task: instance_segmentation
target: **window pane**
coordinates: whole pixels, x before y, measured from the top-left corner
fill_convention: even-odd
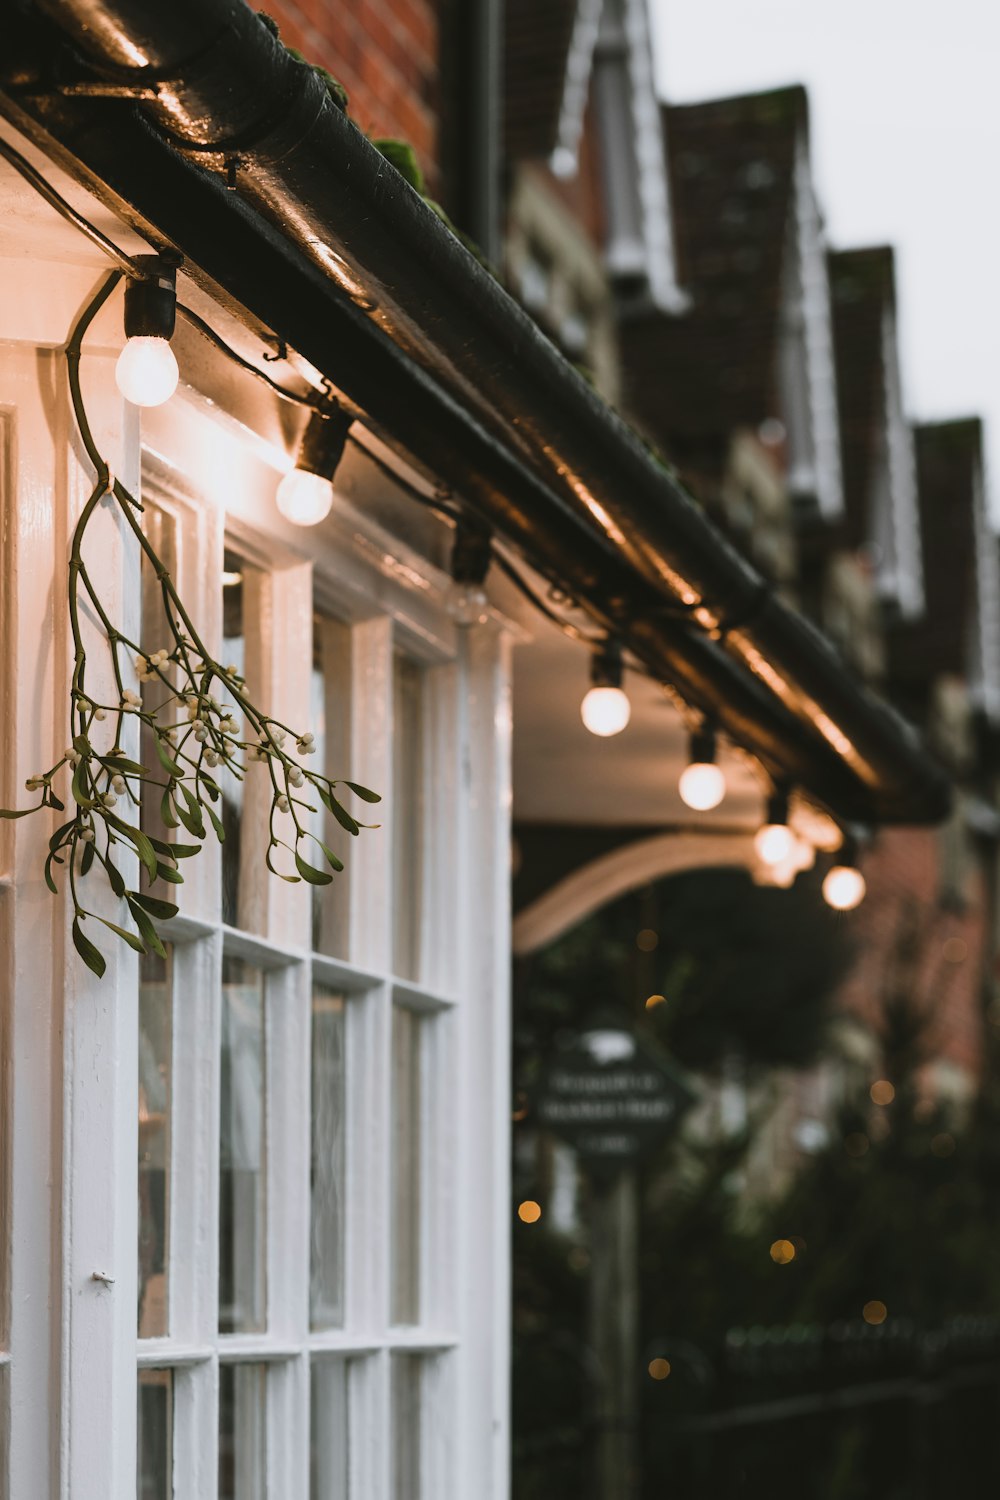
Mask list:
[[[424,690],[426,674],[419,665],[398,655],[394,663],[393,784],[392,820],[393,846],[394,972],[404,978],[419,979],[421,961],[420,938],[422,912],[424,792],[425,763],[424,744],[425,731]]]
[[[218,1500],[264,1500],[266,1479],[266,1426],[265,1393],[266,1367],[262,1364],[221,1364],[219,1370],[219,1451]]]
[[[266,1220],[265,1141],[265,1085],[266,1071],[264,978],[260,970],[237,958],[223,959],[221,1034],[221,1066],[219,1278],[219,1327],[221,1332],[247,1332],[261,1330],[265,1324]]]
[[[172,1081],[172,949],[168,946],[166,959],[150,952],[140,960],[138,1067],[138,1330],[140,1337],[162,1336],[168,1332],[168,1274],[169,1218],[170,1122]]]
[[[351,634],[348,626],[318,613],[314,618],[314,648],[311,690],[312,709],[309,727],[315,735],[317,763],[332,780],[351,776]],[[349,865],[353,840],[315,797],[317,805],[315,833],[348,867],[328,886],[312,888],[313,918],[313,947],[318,952],[344,958],[348,957],[349,933]]]
[[[150,654],[162,649],[172,650],[174,643],[166,623],[160,582],[145,552],[141,556],[142,624],[138,643]],[[146,534],[171,574],[176,579],[178,560],[178,530],[176,517],[145,501],[143,523]],[[140,810],[140,826],[148,835],[171,842],[176,831],[163,822],[161,815],[162,787],[151,786],[142,798]],[[171,689],[157,677],[139,684],[143,710],[157,714],[166,707],[172,695]],[[148,767],[159,768],[154,735],[143,722],[140,732],[140,762]],[[162,724],[176,723],[185,717],[173,703],[159,716]],[[163,883],[157,893],[161,895]]]
[[[314,1361],[311,1371],[310,1444],[310,1500],[347,1500],[349,1493],[349,1462],[348,1361],[333,1359]]]
[[[311,1249],[310,1302],[312,1328],[342,1327],[344,1319],[344,1208],[346,1156],[345,1149],[345,1101],[346,1079],[345,1054],[345,997],[322,984],[314,984],[312,1006],[312,1078]]]
[[[421,1491],[420,1478],[421,1450],[421,1356],[396,1353],[391,1356],[392,1478],[391,1485],[392,1500],[419,1500]]]
[[[259,677],[260,659],[259,633],[254,627],[260,615],[264,574],[238,554],[227,549],[224,555],[223,588],[223,634],[221,660],[224,666],[234,665],[240,675],[245,676],[253,690]],[[245,847],[247,840],[242,837],[242,818],[247,785],[226,770],[219,781],[222,792],[221,814],[225,835],[222,851],[222,916],[225,923],[251,930],[258,926],[253,906],[254,876],[262,877],[254,868],[254,851]],[[246,737],[246,721],[236,705],[228,703],[242,739]]]
[[[423,1022],[413,1011],[396,1005],[393,1010],[392,1061],[392,1277],[391,1317],[394,1324],[411,1324],[419,1321],[421,1156],[421,1086],[420,1045]]]
[[[145,1369],[139,1372],[137,1418],[137,1500],[172,1500],[172,1372],[168,1370]]]

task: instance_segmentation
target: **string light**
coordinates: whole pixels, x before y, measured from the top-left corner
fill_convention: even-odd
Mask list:
[[[714,730],[703,727],[691,735],[689,763],[679,777],[678,788],[681,799],[691,809],[697,811],[707,811],[719,806],[726,792],[726,783],[724,773],[716,763],[716,738]]]
[[[768,799],[766,821],[757,831],[754,838],[754,845],[757,856],[764,864],[772,867],[781,865],[795,853],[798,840],[788,824],[788,793],[782,789],[776,789]]]
[[[286,519],[299,526],[312,526],[320,523],[329,515],[334,499],[332,480],[344,451],[349,430],[353,419],[332,402],[327,410],[313,412],[301,437],[294,468],[281,480],[276,493],[277,508]]]
[[[124,301],[124,323],[126,342],[116,365],[116,382],[122,395],[135,406],[151,408],[165,403],[176,391],[179,375],[177,362],[170,345],[176,318],[176,267],[162,256],[138,256],[135,263],[143,268],[145,275],[126,284]]]
[[[825,901],[835,910],[846,911],[855,909],[864,899],[866,892],[866,884],[863,874],[857,866],[857,855],[856,846],[852,840],[845,842],[839,862],[830,869],[823,880],[822,893]]]
[[[591,662],[591,687],[582,700],[581,715],[585,727],[596,736],[609,737],[619,733],[628,725],[631,714],[630,700],[621,686],[623,673],[620,645],[609,637],[598,651],[594,652]]]

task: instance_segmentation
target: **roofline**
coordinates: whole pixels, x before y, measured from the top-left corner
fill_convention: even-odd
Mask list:
[[[845,821],[930,822],[947,814],[949,781],[896,713],[858,684],[822,636],[778,599],[638,440],[345,116],[327,102],[324,87],[312,70],[291,58],[242,0],[192,0],[192,4],[156,8],[138,0],[46,0],[44,7],[75,46],[87,50],[118,83],[130,77],[155,93],[149,102],[66,97],[45,81],[72,75],[50,30],[29,15],[11,23],[0,82],[1,105],[14,121],[44,129],[91,188],[178,248],[216,294],[274,327],[346,393],[474,505],[548,576],[557,578],[648,665],[778,775],[791,778]],[[681,601],[728,627],[722,644],[675,618]],[[240,157],[237,192],[226,191],[220,168],[234,153]],[[150,59],[146,69],[125,66],[136,54]],[[156,98],[155,77],[171,80]]]

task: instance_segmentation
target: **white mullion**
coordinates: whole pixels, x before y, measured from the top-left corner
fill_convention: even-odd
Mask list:
[[[266,982],[266,1076],[267,1328],[269,1340],[277,1340],[292,1352],[290,1369],[279,1370],[269,1362],[267,1384],[267,1439],[268,1495],[285,1500],[306,1500],[305,1456],[308,1448],[308,1367],[303,1371],[302,1351],[309,1338],[309,1183],[310,1147],[309,1029],[310,1011],[307,965],[298,963],[268,975]],[[275,1356],[270,1349],[260,1357],[269,1361]]]
[[[393,675],[392,623],[382,616],[352,628],[352,769],[356,778],[382,794],[385,801],[373,811],[373,820],[381,824],[378,830],[363,830],[348,852],[351,886],[349,959],[353,965],[385,974],[391,970],[392,813],[392,747],[391,742]]]
[[[360,1336],[381,1335],[387,1326],[390,1297],[390,1173],[391,1127],[389,1097],[391,1074],[391,1002],[388,987],[384,984],[348,1003],[348,1075],[346,1215],[346,1327]]]
[[[218,1467],[218,1361],[212,1351],[208,1358],[187,1364],[173,1364],[173,1495],[177,1497],[210,1497],[216,1494]]]
[[[5,896],[3,982],[10,987],[11,1090],[8,1102],[11,1146],[10,1431],[10,1484],[12,1495],[51,1494],[54,1481],[52,1441],[58,1350],[55,1335],[59,1315],[51,1294],[58,1273],[50,1215],[53,1171],[58,1161],[60,1106],[52,1062],[63,963],[55,947],[59,910],[38,878],[55,820],[40,813],[21,821],[0,823],[1,864],[13,877]],[[56,355],[44,358],[33,345],[4,349],[5,393],[13,405],[2,414],[7,460],[0,475],[0,526],[5,542],[5,649],[1,779],[4,805],[25,804],[24,780],[51,764],[53,747],[65,723],[66,655],[52,646],[65,640],[66,612],[61,590],[42,586],[66,556],[64,531],[57,536],[52,467],[53,441],[65,439],[66,415],[57,408],[57,434],[52,433],[40,392],[54,379]],[[39,580],[40,587],[15,590],[15,577]]]
[[[64,1112],[62,1122],[62,1386],[60,1494],[66,1498],[97,1492],[111,1500],[128,1500],[134,1495],[136,1462],[135,1331],[137,1280],[137,1133],[138,981],[136,956],[92,920],[86,932],[106,953],[107,970],[99,980],[86,969],[71,947],[69,929],[72,913],[66,902],[63,929],[65,975],[62,1060]],[[106,508],[96,514],[87,538],[89,556],[98,557],[107,613],[134,639],[139,615],[139,549],[119,514]],[[138,416],[118,395],[108,354],[85,357],[82,377],[90,392],[89,413],[96,442],[131,489],[137,484]],[[86,620],[83,627],[90,656],[88,687],[105,701],[115,702],[117,692],[103,635]],[[65,518],[71,525],[90,492],[94,477],[71,457]],[[92,909],[120,921],[120,901],[95,878],[85,882],[85,900]],[[135,861],[119,854],[127,883],[139,881]],[[132,755],[139,753],[134,724],[128,724],[123,748]]]
[[[311,728],[311,684],[313,653],[312,564],[304,563],[269,574],[269,610],[263,627],[267,679],[264,702],[273,716],[301,734]],[[265,871],[259,877],[266,882],[266,924],[260,927],[274,941],[294,948],[309,949],[311,938],[311,889],[306,882],[294,885],[275,879]],[[268,823],[266,809],[258,807],[253,815],[258,817],[266,840]],[[309,863],[318,863],[308,848],[302,851]],[[269,807],[271,787],[267,787],[264,794]],[[316,802],[315,796],[302,794],[306,801]],[[289,745],[289,752],[295,756],[294,744]],[[263,867],[262,853],[257,863]]]
[[[469,785],[459,803],[461,857],[456,918],[461,946],[463,1004],[456,1011],[457,1034],[454,1079],[460,1121],[456,1199],[461,1208],[453,1225],[456,1238],[458,1323],[462,1338],[455,1356],[455,1430],[458,1434],[457,1496],[475,1495],[500,1500],[509,1493],[509,1176],[510,940],[509,877],[510,823],[510,640],[506,635],[484,629],[465,632],[462,650],[466,676],[463,703],[462,753],[471,769]]]
[[[363,1500],[395,1500],[390,1491],[393,1432],[391,1408],[390,1352],[384,1349],[369,1358],[358,1362],[357,1397],[351,1408],[352,1432],[349,1447],[349,1494]]]
[[[171,1093],[171,1178],[170,1182],[169,1343],[213,1346],[216,1338],[218,1310],[218,1188],[221,983],[222,942],[217,938],[173,945],[173,1031]]]

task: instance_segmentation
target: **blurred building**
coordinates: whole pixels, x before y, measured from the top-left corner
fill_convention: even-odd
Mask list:
[[[525,894],[512,926],[515,953],[536,952],[613,898],[673,873],[727,865],[763,876],[753,845],[771,791],[787,789],[797,844],[776,881],[865,828],[935,825],[948,813],[952,772],[971,789],[942,857],[935,832],[879,834],[887,906],[924,854],[916,900],[965,891],[966,826],[993,839],[987,760],[996,705],[995,568],[975,429],[918,433],[915,481],[895,362],[890,266],[831,265],[809,172],[806,106],[801,90],[672,112],[655,99],[646,0],[367,0],[359,5],[283,0],[264,16],[238,0],[25,0],[11,11],[0,61],[0,751],[0,804],[63,790],[72,845],[60,844],[50,802],[0,824],[0,1069],[0,1495],[313,1500],[501,1500],[508,1487],[510,830]],[[266,875],[298,780],[234,779],[219,793],[218,838],[176,882],[170,753],[163,802],[134,799],[168,872],[141,828],[115,825],[117,869],[154,906],[125,910],[101,844],[80,915],[64,884],[93,865],[76,836],[117,803],[107,760],[157,749],[132,723],[153,646],[181,669],[187,642],[172,579],[204,632],[205,690],[241,676],[322,770],[385,793],[379,833],[309,804],[300,835],[348,872],[316,900],[308,861]],[[157,405],[114,374],[138,299],[167,301],[180,386]],[[614,687],[620,669],[632,708],[625,735],[590,734],[580,718],[584,692]],[[696,809],[677,790],[690,761],[724,772],[725,800]],[[937,761],[883,699],[898,683],[940,752]],[[140,890],[140,862],[181,907]],[[89,517],[84,558],[66,562],[81,515]],[[178,821],[200,842],[204,812],[187,805]],[[941,939],[980,941],[973,916]],[[955,485],[964,532],[942,521]],[[96,742],[61,752],[80,720]],[[101,933],[100,962],[80,937]],[[965,581],[964,624],[951,593]]]

